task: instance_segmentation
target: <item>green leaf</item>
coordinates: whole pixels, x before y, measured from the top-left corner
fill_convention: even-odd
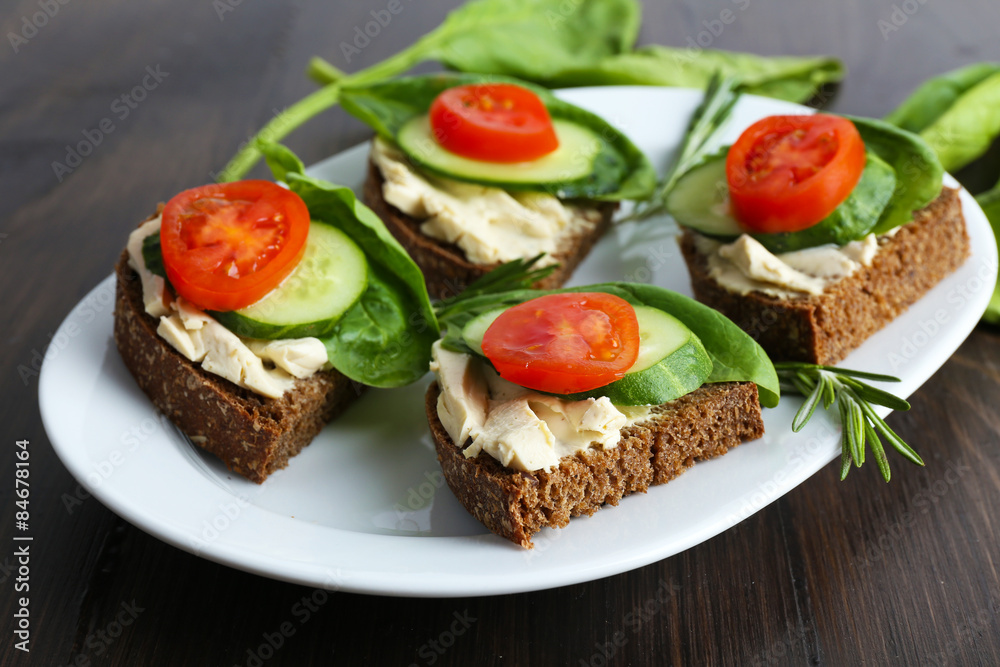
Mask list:
[[[501,74],[546,84],[559,72],[583,63],[597,63],[603,58],[629,50],[635,42],[640,22],[640,5],[633,0],[480,0],[465,5],[453,11],[436,31],[435,44],[429,55],[451,68],[466,72]]]
[[[907,130],[918,133],[936,153],[946,170],[954,171],[982,156],[1000,133],[1000,63],[979,63],[946,73],[925,82],[895,110],[886,117],[887,121]]]
[[[792,428],[793,432],[798,432],[806,425],[811,418],[823,396],[824,384],[820,382],[807,394],[807,398],[794,417],[792,423]]]
[[[913,212],[924,207],[940,195],[944,170],[934,151],[918,136],[883,121],[851,116],[846,116],[855,124],[865,143],[867,150],[873,152],[892,167],[896,173],[896,186],[892,197],[875,227],[871,231],[877,234],[883,234],[913,219]]]
[[[289,179],[289,174],[304,174],[305,170],[303,162],[288,148],[283,145],[264,142],[259,142],[258,148],[263,149],[265,160],[275,179],[287,183]]]
[[[983,209],[989,221],[998,244],[998,252],[1000,252],[1000,182],[990,190],[977,196],[977,201]],[[984,321],[994,324],[1000,324],[1000,281],[995,288],[989,304],[982,318]]]
[[[868,151],[866,165],[858,182],[847,198],[825,218],[811,227],[795,232],[755,233],[751,235],[772,253],[781,253],[833,243],[841,247],[852,241],[862,239],[875,228],[883,217],[896,192],[897,182],[895,170],[875,153]],[[720,187],[729,187],[720,183]]]
[[[358,200],[350,189],[303,175],[300,161],[286,148],[273,144],[262,144],[262,150],[275,171],[305,202],[313,220],[336,226],[359,245],[369,262],[369,284],[359,300],[343,317],[332,334],[325,339],[331,363],[351,379],[371,386],[386,387],[400,386],[419,379],[427,372],[431,345],[438,336],[438,324],[427,293],[422,273],[405,251],[386,229],[376,214]]]
[[[486,295],[465,300],[461,310],[451,312],[442,322],[448,328],[444,343],[450,349],[461,351],[468,350],[458,333],[473,316],[497,307],[514,305],[546,294],[572,292],[599,291],[616,295],[635,305],[645,305],[660,309],[676,317],[698,336],[713,362],[713,370],[707,382],[751,381],[758,385],[760,403],[766,407],[774,407],[778,404],[780,393],[778,378],[771,361],[761,347],[748,335],[722,314],[686,296],[658,286],[621,282],[610,282],[550,291],[522,290]]]
[[[798,102],[809,100],[823,84],[841,81],[845,73],[842,63],[835,58],[823,56],[807,57],[788,56],[768,57],[753,54],[704,49],[657,46],[645,46],[632,52],[608,56],[596,63],[584,61],[558,72],[547,79],[533,79],[552,87],[603,85],[648,85],[704,88],[715,73],[736,79],[745,92]]]
[[[637,35],[640,11],[636,0],[477,0],[452,11],[441,25],[412,44],[386,59],[350,76],[322,60],[313,59],[309,73],[326,85],[275,116],[231,160],[220,173],[218,180],[229,181],[241,179],[260,159],[260,139],[276,143],[306,121],[337,104],[342,86],[359,86],[400,75],[423,61],[437,59],[452,67],[474,71],[513,74],[529,78],[544,77],[575,62],[588,62],[630,49]]]
[[[143,258],[147,269],[152,273],[167,280],[167,276],[162,256],[161,243],[159,234],[153,234],[143,239],[142,252]]]
[[[362,87],[352,87],[343,91],[341,101],[345,109],[373,128],[381,136],[394,142],[401,127],[412,118],[427,113],[435,97],[447,88],[465,84],[509,82],[531,89],[542,99],[553,118],[561,118],[586,127],[603,139],[601,150],[595,159],[595,173],[582,179],[558,184],[558,195],[563,198],[581,198],[608,200],[648,198],[655,186],[655,170],[641,151],[623,134],[598,116],[559,99],[546,89],[508,77],[467,74],[438,74],[428,76],[403,78]],[[535,186],[525,185],[525,189],[552,191],[552,184]]]
[[[330,361],[335,368],[353,380],[375,387],[395,387],[409,384],[427,373],[430,360],[430,347],[438,337],[438,332],[424,320],[413,326],[414,302],[400,287],[398,279],[382,265],[372,265],[370,269],[367,288],[360,298],[343,316],[332,333],[323,339]]]
[[[954,70],[925,81],[898,107],[883,119],[909,132],[919,133],[927,128],[943,115],[968,91],[991,76],[1000,72],[1000,63],[978,63]]]

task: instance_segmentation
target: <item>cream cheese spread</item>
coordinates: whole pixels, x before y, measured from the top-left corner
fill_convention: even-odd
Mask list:
[[[698,234],[696,238],[696,249],[707,258],[708,274],[727,290],[741,295],[756,291],[775,297],[789,299],[821,294],[828,286],[871,264],[879,248],[878,238],[872,234],[841,247],[828,245],[779,254],[773,254],[751,236],[744,234],[732,243],[726,244]]]
[[[383,198],[390,204],[409,216],[422,221],[421,232],[429,237],[458,246],[473,264],[490,264],[532,257],[546,252],[545,262],[553,263],[552,255],[558,250],[560,240],[591,229],[600,221],[600,214],[595,210],[565,205],[554,196],[540,192],[509,192],[499,188],[467,183],[418,172],[408,165],[406,156],[397,148],[380,138],[375,138],[370,157],[383,176]]]
[[[437,374],[440,391],[437,407],[439,419],[455,445],[461,447],[471,439],[471,443],[463,451],[465,458],[473,458],[483,451],[507,467],[527,472],[553,469],[561,458],[591,449],[607,450],[618,446],[621,428],[649,419],[652,406],[614,406],[607,397],[574,401],[534,392],[504,380],[489,366],[467,354],[446,350],[438,340],[432,348],[431,370]]]
[[[131,233],[127,246],[129,264],[140,276],[145,311],[160,320],[156,332],[176,350],[192,362],[201,364],[203,369],[266,397],[278,398],[294,386],[296,378],[307,378],[328,363],[325,345],[317,338],[270,340],[245,339],[234,334],[196,306],[179,297],[171,299],[165,288],[165,281],[148,270],[142,254],[143,239],[160,231],[160,221],[159,217],[145,223]]]

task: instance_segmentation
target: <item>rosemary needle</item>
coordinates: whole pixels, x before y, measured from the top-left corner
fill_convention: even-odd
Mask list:
[[[864,463],[866,448],[870,448],[877,465],[886,482],[890,481],[890,470],[882,439],[905,458],[918,465],[925,465],[919,455],[893,431],[876,412],[873,406],[880,405],[895,410],[908,410],[910,406],[908,402],[884,390],[868,384],[865,380],[895,382],[900,380],[891,376],[821,365],[796,362],[779,362],[774,365],[783,389],[793,390],[805,396],[805,400],[792,421],[793,431],[798,432],[806,425],[821,402],[825,410],[836,403],[842,427],[841,451],[841,479],[845,479],[852,465],[859,467]]]

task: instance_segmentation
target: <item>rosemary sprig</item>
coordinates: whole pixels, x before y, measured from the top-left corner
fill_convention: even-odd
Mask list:
[[[836,402],[843,430],[842,437],[841,479],[847,478],[852,462],[856,468],[864,464],[866,447],[870,447],[881,474],[887,483],[890,479],[890,469],[881,438],[912,463],[923,466],[921,457],[894,432],[876,412],[873,405],[880,405],[895,410],[908,410],[910,406],[908,402],[886,391],[873,386],[863,380],[899,383],[900,379],[891,376],[834,367],[796,362],[780,362],[774,364],[783,390],[795,391],[806,397],[792,421],[793,431],[798,432],[806,425],[820,404],[826,409]]]
[[[623,220],[641,220],[666,212],[666,201],[669,194],[681,177],[697,165],[707,156],[710,140],[724,125],[741,94],[738,89],[739,83],[734,77],[722,77],[718,71],[709,82],[702,102],[694,113],[686,131],[679,155],[649,200],[638,203],[632,213]]]
[[[536,265],[544,255],[540,254],[530,259],[518,259],[505,263],[471,283],[461,293],[436,303],[435,308],[439,320],[443,323],[457,313],[464,313],[470,309],[470,304],[489,296],[512,291],[527,289],[553,272],[559,265],[554,263],[536,269]]]

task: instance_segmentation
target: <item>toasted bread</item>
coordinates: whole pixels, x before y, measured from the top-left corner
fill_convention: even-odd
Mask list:
[[[128,263],[128,253],[124,251],[116,266],[117,284],[114,317],[114,337],[122,359],[140,387],[157,407],[196,445],[220,458],[229,469],[259,484],[275,471],[286,466],[289,460],[305,447],[322,428],[360,395],[364,388],[335,370],[319,371],[307,378],[298,380],[280,399],[266,398],[204,370],[175,351],[157,332],[158,320],[145,313],[140,280]]]
[[[420,229],[422,221],[409,216],[384,200],[383,193],[384,180],[377,166],[369,161],[368,173],[363,189],[363,200],[380,218],[424,273],[429,293],[432,298],[445,299],[459,294],[473,281],[499,266],[495,264],[482,265],[470,262],[463,251],[456,245],[438,241],[423,234]],[[532,286],[538,289],[554,289],[563,285],[609,227],[618,204],[611,202],[594,202],[592,207],[601,214],[597,224],[584,233],[568,235],[561,239],[554,258],[560,265],[549,275]]]
[[[648,420],[623,428],[618,446],[605,450],[594,449],[563,458],[556,469],[529,473],[507,468],[484,451],[473,458],[465,458],[462,447],[453,442],[439,419],[437,409],[439,386],[434,382],[427,391],[425,408],[440,464],[449,487],[465,508],[491,531],[523,547],[532,548],[531,536],[544,527],[565,527],[572,516],[591,515],[606,504],[615,505],[627,494],[646,491],[650,486],[668,482],[692,466],[695,462],[719,456],[742,442],[762,437],[764,430],[756,385],[748,381],[705,385],[691,393],[655,408]]]
[[[775,361],[783,360],[827,364],[837,363],[870,336],[896,318],[946,276],[963,264],[971,253],[958,191],[946,187],[939,197],[914,215],[914,220],[879,240],[880,249],[870,265],[827,287],[822,294],[791,299],[778,298],[757,292],[742,295],[728,291],[709,275],[707,259],[697,248],[695,232],[685,230],[679,242],[689,270],[694,294],[697,299],[724,314],[752,336]]]

